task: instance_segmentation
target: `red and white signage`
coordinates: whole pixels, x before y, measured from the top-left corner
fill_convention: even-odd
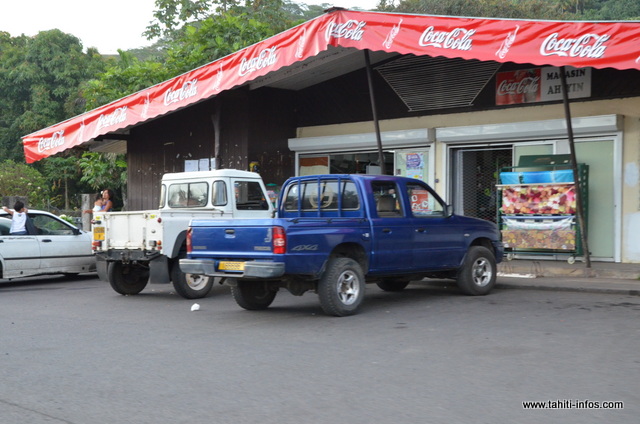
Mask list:
[[[640,69],[640,22],[612,22],[608,23],[529,21],[411,15],[341,10],[335,10],[206,65],[78,116],[23,137],[23,143],[26,161],[30,163],[65,150],[113,131],[131,126],[210,97],[289,65],[316,55],[332,46],[388,51],[397,53],[532,64],[540,66],[562,66],[627,69]],[[536,95],[543,99],[542,73]],[[534,82],[527,80],[523,85]],[[533,87],[527,87],[527,94]]]
[[[562,100],[562,92],[560,68],[554,67],[526,69],[498,73],[496,77],[496,105],[531,103]],[[572,99],[579,98],[587,98],[591,96],[591,68],[581,68],[565,67],[565,74],[567,82],[568,97]]]

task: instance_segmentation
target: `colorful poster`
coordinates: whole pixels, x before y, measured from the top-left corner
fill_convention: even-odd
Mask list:
[[[576,214],[576,204],[575,189],[574,185],[536,185],[534,186],[518,186],[506,187],[502,189],[502,208],[501,210],[503,214]]]
[[[414,215],[427,214],[431,212],[431,208],[429,202],[429,192],[426,190],[421,190],[415,189],[411,191],[410,197],[411,208]]]

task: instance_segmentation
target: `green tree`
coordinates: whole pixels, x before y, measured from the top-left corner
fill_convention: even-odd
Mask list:
[[[6,160],[0,163],[0,196],[22,196],[27,197],[30,206],[36,208],[45,208],[49,206],[49,192],[46,179],[34,168],[24,163],[18,163],[12,160]]]
[[[117,60],[113,60],[108,63],[104,72],[100,73],[96,77],[81,84],[80,91],[88,109],[95,108],[168,79],[176,75],[164,63],[153,60],[141,61],[129,52],[118,50],[119,55]]]
[[[540,0],[479,0],[471,2],[467,0],[406,0],[397,2],[393,0],[381,0],[378,6],[379,10],[391,12],[414,13],[434,15],[463,16],[530,19],[561,19],[565,13],[559,8],[556,1]]]
[[[82,45],[77,37],[64,33],[59,30],[42,31],[34,37],[23,36],[12,38],[6,33],[0,33],[0,111],[0,145],[3,157],[18,160],[22,158],[21,136],[46,127],[85,111],[85,103],[78,89],[79,83],[94,76],[103,67],[103,60],[95,49],[90,49],[84,54],[82,50]]]
[[[127,164],[124,155],[118,155],[111,153],[105,153],[85,152],[79,160],[79,165],[83,172],[81,180],[86,183],[96,191],[108,188],[120,193],[125,209],[126,207]]]
[[[50,198],[48,203],[53,207],[60,209],[69,210],[79,207],[81,200],[76,193],[88,192],[88,185],[81,181],[82,171],[79,165],[80,153],[72,149],[41,160],[32,165],[39,170],[46,179],[48,185]]]
[[[244,13],[234,14],[237,12],[225,12],[217,16],[208,18],[195,25],[186,25],[179,41],[173,43],[171,47],[167,52],[167,66],[176,74],[180,74],[225,56],[273,35],[273,31],[270,26]]]

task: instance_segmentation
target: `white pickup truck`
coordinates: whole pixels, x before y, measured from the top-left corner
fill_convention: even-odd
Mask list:
[[[178,260],[186,256],[186,233],[191,220],[197,218],[221,219],[240,218],[266,218],[274,215],[274,207],[269,198],[264,184],[259,174],[251,172],[225,169],[221,170],[164,174],[162,179],[160,209],[143,211],[95,213],[92,222],[92,247],[96,255],[99,277],[109,282],[115,291],[124,295],[139,294],[149,283],[167,283],[171,280],[177,293],[185,298],[192,299],[206,297],[213,285],[213,277],[181,273]]]

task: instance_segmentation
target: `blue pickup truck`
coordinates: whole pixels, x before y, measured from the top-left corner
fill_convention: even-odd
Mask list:
[[[427,277],[456,279],[461,292],[471,295],[486,295],[496,283],[497,263],[502,260],[503,250],[497,226],[487,221],[453,214],[451,208],[424,182],[406,177],[332,174],[289,178],[283,186],[278,201],[277,218],[267,219],[219,220],[196,219],[191,222],[187,237],[187,259],[180,259],[180,268],[186,273],[224,278],[239,306],[250,310],[265,309],[272,303],[278,290],[286,287],[293,295],[301,295],[308,291],[317,292],[324,313],[336,316],[352,315],[360,309],[367,283],[375,283],[384,291],[401,291],[411,282]]]

